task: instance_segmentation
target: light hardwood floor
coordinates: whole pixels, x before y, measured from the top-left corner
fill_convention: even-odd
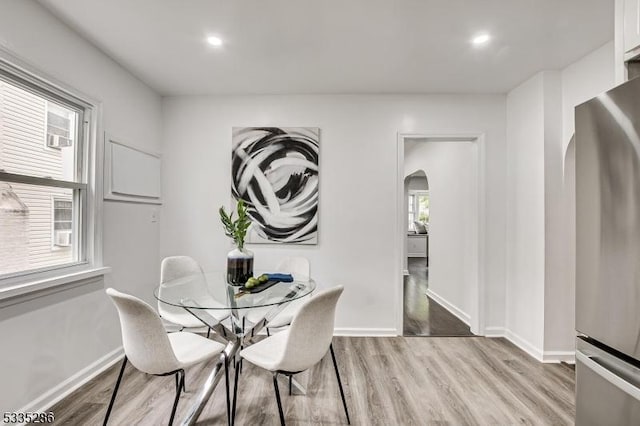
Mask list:
[[[574,370],[566,365],[539,363],[505,340],[478,337],[436,338],[407,338],[335,337],[334,343],[353,425],[510,425],[515,424],[564,425],[574,424]],[[145,375],[128,366],[110,421],[112,425],[158,425],[167,423],[175,390],[174,378]],[[287,395],[286,386],[281,386],[284,410],[288,425],[305,425],[346,424],[330,356],[328,354],[308,375],[308,395]],[[120,366],[116,365],[53,407],[57,424],[84,425],[100,425]],[[278,413],[270,374],[245,362],[240,381],[236,425],[278,425]],[[176,418],[182,419],[211,367],[210,363],[187,370],[187,393],[181,397]],[[199,420],[198,425],[226,424],[223,379]]]

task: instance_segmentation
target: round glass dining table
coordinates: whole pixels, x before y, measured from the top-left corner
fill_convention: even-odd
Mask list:
[[[227,284],[225,272],[218,271],[178,277],[167,280],[155,288],[154,295],[160,303],[173,307],[183,309],[198,319],[205,325],[218,332],[219,338],[223,337],[228,342],[223,353],[200,390],[182,425],[194,425],[224,373],[224,365],[234,359],[241,348],[250,344],[253,337],[290,302],[312,293],[316,287],[314,279],[296,279],[292,282],[276,282],[252,289]],[[250,309],[260,309],[263,320],[246,325],[243,319]],[[221,322],[214,317],[220,317],[219,313],[227,311],[231,321]]]
[[[270,282],[266,288],[259,287],[252,289],[245,289],[244,287],[231,285],[226,282],[226,273],[214,272],[184,276],[166,281],[158,286],[153,293],[156,299],[167,305],[194,310],[202,309],[207,310],[244,310],[285,304],[305,296],[314,291],[316,284],[312,278],[296,279],[292,282]]]

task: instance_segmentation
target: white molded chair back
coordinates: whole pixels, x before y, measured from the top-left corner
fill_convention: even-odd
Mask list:
[[[296,280],[309,280],[310,274],[310,265],[308,260],[304,257],[286,257],[278,264],[277,269],[278,271],[286,273],[290,273]]]
[[[164,327],[160,318],[150,305],[133,296],[122,293],[112,288],[108,288],[106,292],[111,298],[117,309],[120,319],[124,351],[127,357],[137,369],[149,374],[163,374],[177,370],[181,367],[175,355]]]
[[[318,293],[303,304],[294,318],[288,331],[288,336],[282,364],[283,369],[289,372],[296,372],[306,370],[320,361],[328,351],[333,338],[335,318],[335,311],[338,300],[343,291],[344,286],[337,286]]]
[[[203,274],[201,266],[192,258],[188,256],[172,256],[163,259],[161,265],[161,275],[160,279],[161,283],[166,283],[183,277]]]
[[[303,304],[298,313],[294,318],[289,329],[256,343],[241,351],[240,356],[255,365],[273,373],[273,381],[281,425],[285,425],[285,419],[281,401],[277,378],[279,374],[284,374],[291,379],[292,375],[310,368],[316,364],[330,351],[338,383],[347,421],[350,425],[349,414],[332,343],[335,319],[335,310],[338,300],[344,289],[341,285],[333,288],[319,292]],[[232,424],[235,417],[235,411],[240,368],[236,363],[232,417]]]
[[[206,294],[204,274],[200,265],[192,258],[188,256],[173,256],[163,259],[161,266],[161,273],[159,291],[159,297],[168,296],[172,293],[178,292],[182,297],[196,299],[204,293]],[[158,311],[161,317],[169,319],[184,317],[186,312],[183,308],[171,305],[158,301]],[[203,326],[195,318],[190,318],[194,324],[188,324],[191,326]],[[189,318],[190,314],[185,316]]]

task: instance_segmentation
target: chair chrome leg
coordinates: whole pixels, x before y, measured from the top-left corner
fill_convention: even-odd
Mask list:
[[[185,374],[184,370],[180,370],[176,373],[176,377],[180,375],[180,379],[173,406],[170,419],[169,422],[169,426],[172,426],[180,396],[181,392],[181,390],[184,386],[184,382]]]
[[[243,316],[242,321],[242,341],[244,341],[245,327],[245,323],[246,317]],[[243,360],[241,357],[239,362],[240,370],[242,370],[243,364]],[[244,350],[243,349],[243,344],[241,343],[240,347],[240,351]]]
[[[228,360],[225,355],[224,365],[225,371],[225,381],[226,401],[227,421],[229,426],[231,425],[230,401],[229,386],[229,379],[228,364],[229,364]]]
[[[181,384],[179,379],[180,377],[178,373],[175,374],[176,384],[176,392],[180,391],[181,388],[182,390],[182,391],[186,392],[186,387],[185,389],[186,381],[185,373],[183,373],[182,377],[183,379]]]
[[[106,426],[111,412],[115,401],[116,395],[120,385],[127,362],[127,358],[125,354],[122,364],[117,380],[108,408],[106,414],[103,424],[103,426]]]
[[[281,426],[285,426],[285,421],[282,407],[277,379],[278,373],[276,372],[274,373],[273,374],[273,380],[275,391],[276,397],[279,413],[280,418]]]
[[[233,426],[235,422],[236,406],[237,397],[237,393],[239,378],[240,363],[236,361],[235,366],[235,379],[234,383],[233,400],[232,404],[231,425]]]
[[[334,367],[336,374],[340,392],[345,412],[347,419],[348,424],[350,424],[350,420],[348,411],[345,397],[341,381],[337,363],[334,351],[332,344],[330,344],[330,350],[333,362]]]

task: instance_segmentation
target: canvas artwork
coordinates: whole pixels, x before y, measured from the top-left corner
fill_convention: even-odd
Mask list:
[[[237,127],[232,130],[232,194],[235,199],[245,200],[252,223],[247,236],[247,243],[317,244],[318,236],[319,159],[319,129],[310,127]]]

